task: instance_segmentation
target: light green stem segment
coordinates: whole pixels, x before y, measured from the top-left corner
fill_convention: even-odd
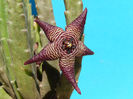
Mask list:
[[[82,0],[64,0],[66,12],[65,10],[65,15],[67,26],[69,24],[76,18],[80,15],[83,9],[83,5]]]
[[[53,10],[51,0],[35,0],[38,14],[38,16],[41,20],[53,25],[56,25],[54,18]]]
[[[3,99],[12,99],[4,90],[1,86],[0,88],[0,98]]]
[[[17,1],[9,0],[0,0],[0,33],[1,45],[3,53],[1,56],[4,60],[5,65],[2,66],[6,66],[6,74],[12,86],[12,90],[14,91],[15,95],[13,98],[22,99],[20,98],[29,99],[40,99],[40,97],[35,81],[32,76],[27,75],[26,71],[31,72],[32,75],[32,70],[31,66],[27,66],[27,67],[23,65],[25,60],[32,56],[33,39],[31,36],[31,32],[33,28],[33,21],[30,21],[34,19],[33,18],[31,15],[30,7],[29,2],[28,0],[15,0]]]
[[[12,84],[12,91],[10,92],[10,96],[11,94],[13,98],[19,97],[19,95],[17,91],[17,89],[14,83],[15,81],[15,77],[13,75],[12,68],[10,67],[11,65],[11,58],[10,51],[8,43],[10,40],[9,41],[8,28],[8,24],[7,26],[8,20],[8,5],[6,0],[0,0],[0,22],[1,20],[0,25],[0,35],[1,51],[2,52],[1,57],[2,57],[1,60],[2,61],[3,58],[3,64],[1,63],[1,69],[2,69],[6,72],[2,73],[1,71],[1,76],[4,77],[2,76],[6,74],[6,78],[8,78],[10,82],[9,81],[8,86],[11,86]],[[5,82],[6,80],[4,79],[2,80],[2,77],[1,80],[2,81],[4,82],[1,83],[7,83]],[[12,94],[13,91],[15,94]],[[10,70],[12,71],[9,71]]]
[[[42,81],[40,81],[40,90],[41,96],[42,98],[46,96],[48,93],[49,92],[55,88],[56,84],[55,82],[57,82],[57,79],[55,79],[59,74],[60,69],[59,68],[58,64],[58,60],[54,60],[56,61],[47,61],[43,63],[42,68]],[[38,16],[40,20],[48,23],[54,25],[56,25],[54,18],[52,5],[51,0],[35,0],[38,14]],[[45,37],[45,33],[44,33],[41,28],[39,32],[38,31],[40,38],[40,42],[42,46],[41,46],[42,48],[48,44],[49,42],[46,36]],[[44,70],[43,68],[48,68]],[[55,74],[57,73],[58,75]],[[50,99],[50,97],[48,98]]]

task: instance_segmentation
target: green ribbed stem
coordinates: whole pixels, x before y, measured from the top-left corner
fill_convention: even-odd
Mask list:
[[[40,82],[40,89],[41,97],[44,98],[53,99],[51,98],[55,97],[55,91],[54,91],[56,87],[57,83],[59,79],[59,75],[60,75],[59,73],[60,69],[58,65],[58,60],[54,60],[56,61],[48,61],[44,62],[41,70],[42,74],[42,78],[41,76],[42,80]],[[54,18],[52,5],[51,0],[35,0],[38,14],[38,16],[40,19],[41,20],[53,25],[56,25],[55,22]],[[47,45],[49,41],[48,41],[47,37],[46,37],[44,32],[43,32],[41,28],[39,32],[38,31],[40,38],[40,42],[42,46],[40,47],[42,48]]]
[[[4,90],[1,86],[0,88],[0,98],[3,99],[12,99]]]
[[[0,28],[0,35],[1,43],[3,54],[2,56],[4,60],[4,65],[6,68],[6,73],[7,77],[9,80],[12,87],[12,89],[15,95],[11,97],[19,99],[25,98],[23,99],[40,99],[40,97],[39,93],[37,89],[37,84],[35,80],[34,81],[33,76],[26,75],[28,70],[28,73],[35,74],[35,70],[30,66],[25,66],[23,65],[25,60],[26,60],[30,57],[33,56],[33,38],[31,37],[31,33],[33,26],[33,18],[31,15],[31,9],[28,0],[18,0],[14,1],[10,0],[0,0],[0,7],[1,5],[0,12],[1,12],[0,17],[1,21]]]

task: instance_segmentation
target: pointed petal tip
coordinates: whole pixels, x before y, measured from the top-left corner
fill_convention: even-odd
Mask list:
[[[78,85],[75,89],[81,96],[81,92],[79,88],[78,89]]]
[[[94,55],[94,52],[90,50],[88,51],[88,55]]]
[[[87,11],[87,9],[86,7],[84,11],[88,12]]]
[[[92,51],[91,50],[90,55],[94,55],[94,52]]]
[[[90,49],[86,47],[86,49],[84,53],[84,55],[93,55],[94,53],[94,52],[90,50]]]
[[[27,63],[24,63],[24,65],[27,65]]]
[[[24,65],[26,65],[30,64],[34,62],[32,59],[30,59],[26,61],[25,60]]]
[[[28,63],[28,61],[24,62],[24,65],[27,65]]]
[[[81,96],[81,91],[79,91],[81,90],[77,91]]]
[[[83,12],[86,17],[87,14],[87,8],[85,8]]]

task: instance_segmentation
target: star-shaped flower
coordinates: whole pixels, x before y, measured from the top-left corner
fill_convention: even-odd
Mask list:
[[[50,43],[45,46],[39,53],[24,63],[24,65],[25,65],[36,62],[47,60],[54,60],[59,58],[59,65],[65,77],[67,78],[78,93],[81,94],[80,89],[79,89],[75,80],[74,69],[75,58],[78,57],[80,57],[86,55],[93,55],[94,53],[84,45],[82,41],[80,41],[81,34],[83,33],[85,21],[86,21],[87,9],[86,7],[85,9],[80,16],[76,18],[73,22],[66,27],[65,31],[62,29],[56,26],[51,25],[45,22],[43,22],[38,19],[35,20],[36,23],[42,28],[45,33],[47,37],[50,42]]]

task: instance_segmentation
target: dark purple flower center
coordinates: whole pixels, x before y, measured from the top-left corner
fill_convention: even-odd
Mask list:
[[[68,54],[72,53],[75,48],[76,48],[76,44],[74,43],[74,39],[72,38],[68,38],[64,39],[64,40],[62,44],[62,47],[63,51],[64,51]]]

